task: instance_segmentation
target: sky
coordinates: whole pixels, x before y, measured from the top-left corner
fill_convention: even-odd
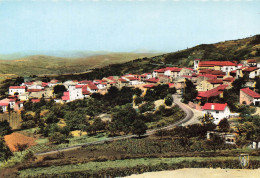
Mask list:
[[[86,50],[95,51],[99,51],[128,52],[140,49],[153,50],[165,52],[170,52],[195,46],[201,44],[206,44],[235,39],[239,39],[252,36],[260,33],[260,0],[254,0],[160,0],[162,1],[151,0],[63,0],[0,0],[0,54],[6,54],[31,50],[38,51],[82,51]]]

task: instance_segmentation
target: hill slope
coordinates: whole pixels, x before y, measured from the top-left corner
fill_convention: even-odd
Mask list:
[[[109,54],[96,55],[83,58],[67,58],[48,56],[42,55],[38,55],[26,57],[13,60],[0,60],[0,74],[15,74],[24,76],[25,75],[30,75],[51,74],[58,74],[71,73],[82,72],[86,71],[91,68],[102,67],[110,64],[121,63],[136,59],[136,58],[151,57],[157,54],[141,53],[111,53]]]
[[[260,61],[260,35],[255,36],[243,39],[221,42],[214,44],[202,44],[188,49],[156,56],[149,58],[138,59],[124,63],[120,64],[115,64],[104,67],[100,69],[96,69],[89,73],[80,75],[72,76],[61,76],[58,78],[64,80],[69,79],[90,79],[101,78],[105,76],[114,75],[121,75],[127,73],[139,73],[139,74],[151,71],[158,68],[168,66],[193,66],[193,61],[195,58],[199,58],[203,60],[232,60],[239,61],[251,58],[258,59],[256,60]]]

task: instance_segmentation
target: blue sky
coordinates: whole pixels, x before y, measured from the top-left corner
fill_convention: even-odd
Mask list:
[[[97,51],[102,50],[118,52],[125,51],[134,51],[138,49],[144,49],[170,52],[204,43],[212,43],[227,40],[248,37],[251,35],[260,34],[260,1],[256,0],[248,1],[243,0],[237,1],[233,0],[229,1],[217,1],[209,0],[204,2],[200,1],[180,1],[176,2],[171,0],[159,1],[145,0],[141,1],[107,0],[92,1],[76,0],[67,1],[61,0],[52,1],[48,0],[37,1],[15,0],[0,0],[0,54],[5,54],[30,50],[43,51],[58,51],[88,50]]]

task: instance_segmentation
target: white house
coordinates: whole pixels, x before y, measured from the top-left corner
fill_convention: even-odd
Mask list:
[[[203,111],[201,111],[205,114],[209,113],[213,116],[215,120],[214,121],[215,124],[218,124],[222,119],[227,118],[230,116],[230,110],[228,106],[227,107],[227,103],[223,104],[217,103],[207,103],[202,107]]]
[[[79,99],[83,99],[84,97],[82,93],[82,86],[84,85],[75,85],[77,86],[71,85],[68,90],[69,91],[70,101],[76,100]]]
[[[124,79],[129,82],[130,85],[134,85],[143,84],[142,80],[141,82],[139,78],[135,77],[126,77],[122,76],[122,79]]]
[[[26,92],[26,86],[10,86],[9,89],[9,95],[19,94],[17,95],[19,95]]]
[[[9,103],[1,103],[0,101],[0,107],[4,113],[5,111],[6,113]]]

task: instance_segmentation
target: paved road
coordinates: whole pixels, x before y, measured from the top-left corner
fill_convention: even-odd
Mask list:
[[[178,95],[173,95],[174,103],[178,105],[186,114],[185,118],[175,123],[165,127],[161,128],[154,129],[150,130],[147,131],[146,136],[154,134],[157,131],[163,129],[170,129],[178,125],[182,125],[184,124],[193,118],[194,114],[192,110],[186,105],[180,102],[180,96]],[[40,153],[36,153],[37,156],[51,154],[60,152],[64,151],[68,151],[91,145],[103,144],[107,142],[111,142],[116,140],[120,140],[129,138],[136,137],[136,135],[122,135],[124,136],[111,137],[101,141],[97,141],[93,142],[79,144],[77,145],[59,149],[57,150]]]

